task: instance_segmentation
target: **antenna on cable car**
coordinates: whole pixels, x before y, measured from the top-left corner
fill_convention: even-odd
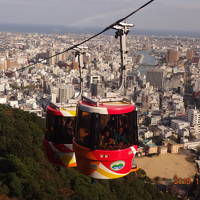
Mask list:
[[[83,90],[83,84],[82,71],[83,66],[84,68],[83,57],[84,53],[85,55],[85,50],[89,48],[85,46],[80,46],[73,49],[76,51],[76,54],[75,54],[78,58],[79,67],[80,81],[80,92],[78,96],[77,97],[77,98],[81,97]]]
[[[121,71],[120,80],[120,84],[119,91],[123,91],[125,96],[126,92],[126,74],[127,56],[127,50],[126,43],[127,35],[129,32],[130,28],[134,26],[133,24],[129,24],[125,22],[121,22],[116,25],[112,27],[113,29],[117,30],[115,34],[115,36],[116,40],[119,36],[120,38],[120,50],[121,62],[120,73]]]

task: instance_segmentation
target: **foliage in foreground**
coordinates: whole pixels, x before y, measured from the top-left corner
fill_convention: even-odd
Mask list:
[[[0,199],[27,199],[42,200],[47,199],[52,200],[58,199],[85,200],[83,199],[92,200],[127,200],[131,199],[138,200],[169,200],[176,199],[167,193],[164,193],[158,190],[156,186],[152,184],[150,179],[146,177],[145,172],[141,170],[138,175],[132,174],[124,178],[113,180],[93,180],[81,174],[75,169],[65,169],[52,166],[47,160],[42,148],[42,142],[44,134],[44,120],[39,118],[35,115],[26,112],[1,105],[0,108]]]

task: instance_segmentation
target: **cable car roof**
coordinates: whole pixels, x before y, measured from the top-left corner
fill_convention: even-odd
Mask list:
[[[122,101],[106,102],[104,102],[97,104],[86,101],[85,102],[84,100],[79,102],[79,106],[80,110],[91,113],[108,114],[122,114],[131,112],[135,110],[136,110],[136,108],[134,104],[130,102],[130,103]]]

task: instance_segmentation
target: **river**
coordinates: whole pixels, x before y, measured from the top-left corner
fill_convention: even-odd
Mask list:
[[[156,65],[157,61],[156,63],[156,60],[154,56],[152,56],[152,51],[150,50],[142,50],[144,51],[139,51],[138,50],[137,55],[140,55],[144,58],[140,58],[143,60],[141,60],[141,64],[148,64],[146,65],[142,65],[138,67],[138,71],[142,74],[140,75],[146,75],[146,74],[149,69],[155,67],[153,66],[148,66],[151,65]]]

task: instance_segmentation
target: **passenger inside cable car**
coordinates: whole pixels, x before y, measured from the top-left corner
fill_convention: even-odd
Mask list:
[[[129,113],[117,115],[106,115],[94,113],[89,113],[85,114],[80,109],[78,124],[78,129],[76,133],[78,134],[76,138],[76,142],[81,145],[93,149],[106,149],[111,150],[128,148],[131,145],[138,144],[137,131],[137,115],[136,111]]]
[[[71,117],[67,117],[52,115],[51,113],[47,113],[47,119],[46,117],[47,123],[47,130],[46,137],[48,140],[49,141],[59,144],[72,144],[73,137],[74,133],[74,128],[75,118]]]

